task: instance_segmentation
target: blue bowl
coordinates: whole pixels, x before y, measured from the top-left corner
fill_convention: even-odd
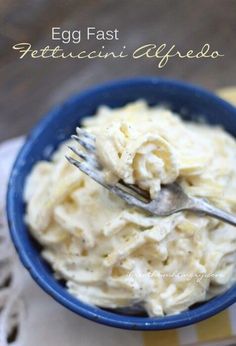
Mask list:
[[[117,81],[99,86],[74,96],[64,103],[56,108],[43,118],[28,137],[15,162],[9,182],[7,198],[7,207],[8,221],[12,239],[21,260],[39,286],[60,303],[72,311],[91,320],[110,326],[126,329],[141,330],[160,330],[181,327],[206,319],[233,304],[236,300],[236,286],[230,288],[227,292],[204,303],[196,305],[188,310],[177,315],[162,317],[135,317],[112,312],[96,307],[88,305],[70,295],[62,284],[55,279],[49,266],[42,258],[40,254],[40,248],[36,242],[30,235],[24,221],[25,205],[23,199],[23,191],[26,178],[35,163],[40,160],[50,159],[51,154],[58,147],[59,143],[68,138],[73,133],[83,117],[94,114],[99,105],[107,105],[111,107],[119,107],[138,99],[145,99],[150,105],[161,104],[168,104],[171,109],[179,113],[186,119],[193,119],[200,116],[204,116],[208,123],[221,125],[232,135],[236,136],[236,108],[207,91],[200,88],[181,82],[146,77],[134,79]]]

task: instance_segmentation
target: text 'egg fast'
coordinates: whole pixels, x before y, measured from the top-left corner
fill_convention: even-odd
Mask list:
[[[60,41],[65,44],[72,43],[76,44],[80,43],[82,39],[89,40],[95,39],[99,41],[104,41],[119,40],[119,31],[118,29],[108,30],[102,30],[98,29],[95,27],[88,27],[84,30],[78,29],[80,30],[64,30],[60,27],[53,27],[52,30],[52,34],[51,36],[52,40]]]

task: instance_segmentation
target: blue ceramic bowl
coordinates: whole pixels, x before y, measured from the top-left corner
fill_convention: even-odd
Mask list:
[[[35,163],[41,159],[47,160],[60,143],[71,135],[82,118],[95,113],[99,105],[107,105],[111,107],[119,107],[138,99],[145,99],[151,105],[160,104],[167,104],[175,111],[179,113],[186,119],[192,119],[203,115],[209,123],[222,125],[227,131],[236,136],[236,109],[232,106],[209,92],[197,87],[180,82],[153,78],[139,78],[135,79],[117,81],[96,87],[76,95],[63,104],[57,107],[43,118],[28,137],[16,160],[10,178],[7,199],[7,210],[9,226],[13,242],[22,262],[39,286],[60,303],[75,313],[97,322],[107,325],[126,329],[145,330],[160,330],[181,327],[198,322],[211,316],[228,307],[236,301],[236,286],[232,287],[225,293],[205,303],[196,305],[189,310],[176,315],[164,317],[134,317],[108,311],[88,305],[70,295],[62,284],[54,279],[50,267],[42,258],[40,254],[40,248],[36,242],[30,235],[24,221],[25,206],[23,199],[23,191],[26,178]]]

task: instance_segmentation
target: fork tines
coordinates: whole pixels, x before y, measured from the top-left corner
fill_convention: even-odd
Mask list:
[[[76,128],[77,134],[70,136],[77,142],[78,142],[83,150],[82,151],[69,145],[68,147],[76,156],[79,160],[72,157],[66,156],[67,160],[72,164],[78,168],[84,173],[91,177],[92,179],[123,199],[129,204],[143,208],[145,208],[146,203],[150,201],[148,193],[136,186],[127,184],[122,181],[120,181],[114,186],[108,184],[105,180],[104,174],[97,158],[96,153],[96,149],[95,144],[96,140],[95,136],[82,129],[78,127]]]

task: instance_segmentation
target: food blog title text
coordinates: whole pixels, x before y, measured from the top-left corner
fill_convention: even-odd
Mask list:
[[[126,59],[131,57],[133,59],[156,59],[158,68],[162,68],[166,66],[169,61],[173,58],[186,59],[216,59],[225,56],[221,52],[212,49],[210,43],[204,42],[198,50],[191,49],[181,52],[175,44],[169,46],[165,43],[148,42],[140,45],[134,49],[130,49],[125,45],[119,45],[120,36],[120,32],[117,28],[106,30],[102,30],[92,26],[83,29],[69,30],[64,30],[60,27],[52,27],[51,32],[51,36],[52,44],[41,47],[34,48],[30,42],[24,42],[16,43],[12,48],[19,53],[19,60],[28,57],[35,59],[112,59]],[[81,45],[84,40],[102,43],[99,48],[89,50],[81,49]],[[110,50],[105,46],[110,41],[117,41],[116,48]]]

